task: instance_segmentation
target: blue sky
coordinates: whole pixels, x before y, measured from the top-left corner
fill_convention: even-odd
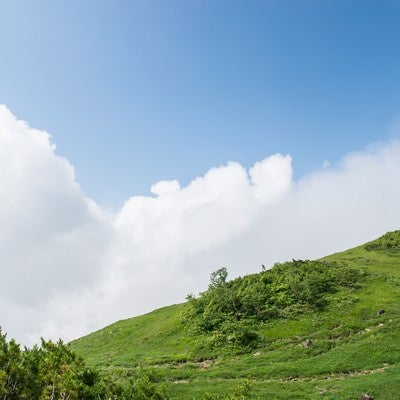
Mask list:
[[[394,128],[400,111],[400,2],[396,1],[221,1],[16,1],[1,1],[0,26],[0,99],[18,118],[28,121],[32,127],[48,130],[57,146],[57,153],[68,158],[75,168],[79,182],[85,193],[103,206],[116,208],[131,195],[148,194],[151,184],[163,179],[178,179],[183,185],[212,167],[234,160],[247,167],[275,152],[292,155],[296,178],[317,169],[328,159],[334,165],[344,154],[397,135]]]

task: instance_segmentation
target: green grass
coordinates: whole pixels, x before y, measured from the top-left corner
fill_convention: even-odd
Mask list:
[[[192,350],[195,345],[195,338],[182,332],[180,320],[180,311],[183,305],[174,305],[159,309],[148,314],[134,318],[117,322],[93,334],[73,342],[73,347],[81,353],[85,353],[85,357],[90,363],[101,366],[123,366],[134,367],[140,364],[149,365],[160,362],[185,360],[192,357]]]
[[[197,335],[187,329],[181,321],[182,304],[166,307],[142,316],[118,322],[71,343],[73,349],[85,357],[88,362],[101,368],[123,381],[141,371],[147,371],[155,382],[165,383],[172,398],[181,399],[202,399],[205,393],[220,395],[230,392],[245,379],[251,379],[253,393],[263,399],[359,399],[362,393],[369,393],[376,399],[398,399],[400,391],[400,253],[396,247],[383,247],[378,240],[362,246],[326,257],[322,260],[342,262],[353,268],[368,271],[368,276],[359,289],[343,289],[329,296],[329,305],[321,312],[310,313],[290,320],[278,319],[263,324],[258,328],[263,344],[250,352],[229,348],[215,349],[210,347],[207,336]],[[302,343],[306,338],[313,341],[309,348],[305,348]],[[379,309],[385,309],[385,314],[377,315]]]

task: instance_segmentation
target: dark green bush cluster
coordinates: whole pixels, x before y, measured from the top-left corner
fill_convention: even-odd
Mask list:
[[[184,317],[186,322],[201,332],[209,332],[215,345],[230,344],[245,347],[251,347],[257,344],[258,338],[256,330],[259,323],[276,318],[290,318],[298,314],[324,308],[327,302],[327,294],[334,292],[340,287],[357,286],[362,274],[358,271],[343,265],[307,260],[294,260],[290,262],[276,264],[269,270],[265,270],[260,273],[237,278],[231,281],[227,281],[227,268],[222,268],[212,274],[208,290],[202,293],[197,297],[189,295]]]
[[[383,250],[400,251],[400,230],[395,230],[397,231],[388,232],[373,242],[369,243],[364,246],[366,250],[370,251]]]
[[[83,360],[75,355],[62,341],[55,343],[42,340],[41,346],[35,346],[31,349],[21,350],[20,346],[13,340],[7,341],[6,335],[0,332],[0,392],[1,398],[9,400],[26,399],[38,400],[45,399],[104,399],[109,398],[113,391],[112,385],[101,378],[97,372],[85,366]]]
[[[151,376],[144,374],[142,375],[130,380],[129,385],[124,388],[124,393],[122,397],[125,400],[165,400],[170,398],[167,394],[165,386],[161,385],[157,385],[152,381]]]
[[[5,400],[102,400],[120,399],[125,400],[131,399],[142,400],[151,399],[160,400],[168,398],[164,392],[154,385],[145,377],[131,382],[129,386],[123,387],[102,376],[99,372],[85,365],[83,359],[79,357],[66,345],[60,340],[56,343],[42,340],[41,346],[35,346],[31,349],[23,349],[12,339],[8,341],[6,335],[0,331],[0,399]]]

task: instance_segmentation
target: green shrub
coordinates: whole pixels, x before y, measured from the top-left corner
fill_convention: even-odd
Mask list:
[[[41,346],[35,346],[31,349],[21,350],[20,346],[12,339],[8,341],[6,335],[0,331],[0,398],[4,400],[17,400],[24,399],[37,400],[58,399],[81,400],[100,400],[117,399],[126,400],[130,399],[145,400],[149,399],[160,400],[168,398],[163,388],[155,385],[145,376],[132,381],[127,387],[123,387],[116,383],[100,375],[98,371],[85,365],[84,360],[73,352],[69,346],[64,344],[61,340],[56,343],[42,340]]]
[[[392,252],[396,252],[400,251],[400,230],[395,230],[397,231],[388,232],[379,238],[372,242],[365,245],[364,248],[368,251],[391,250]]]
[[[259,340],[256,327],[262,322],[277,318],[290,318],[324,308],[328,302],[328,294],[336,291],[342,287],[358,287],[366,273],[350,268],[343,264],[336,264],[319,261],[301,260],[294,260],[290,262],[276,264],[269,270],[228,281],[226,268],[221,268],[212,274],[208,289],[197,296],[191,295],[187,297],[187,302],[183,315],[183,320],[191,327],[201,333],[210,333],[213,346],[228,345],[251,348],[256,346]]]

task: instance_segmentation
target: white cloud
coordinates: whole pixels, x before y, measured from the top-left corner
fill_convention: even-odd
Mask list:
[[[75,180],[74,171],[68,161],[55,155],[53,145],[48,134],[29,128],[26,123],[18,120],[2,105],[0,111],[0,237],[1,271],[0,288],[2,324],[4,328],[18,335],[24,334],[19,327],[24,326],[23,331],[33,328],[29,321],[35,324],[41,324],[40,310],[58,293],[78,291],[96,281],[103,266],[102,250],[109,242],[111,232],[111,221],[107,224],[107,217],[90,201],[85,198]],[[7,318],[9,308],[18,310]]]
[[[131,197],[116,215],[108,215],[92,201],[85,197],[75,179],[73,168],[68,161],[58,156],[48,134],[35,130],[17,119],[3,105],[0,109],[0,248],[1,256],[0,305],[1,325],[11,335],[29,344],[40,336],[70,339],[118,319],[135,315],[169,303],[183,301],[186,294],[204,289],[210,272],[225,264],[234,275],[257,271],[261,264],[270,265],[276,261],[294,258],[314,258],[358,244],[391,229],[400,227],[400,144],[396,142],[348,155],[339,166],[319,170],[296,182],[292,180],[291,157],[277,154],[258,162],[248,171],[235,161],[211,170],[182,188],[178,181],[161,181],[150,187],[154,197]]]
[[[181,188],[179,183],[177,180],[173,180],[167,181],[163,180],[165,181],[160,181],[155,184],[151,186],[151,192],[156,195],[165,195],[169,193],[173,193],[179,191]]]
[[[270,200],[278,200],[277,195],[278,194],[279,198],[289,190],[290,188],[292,177],[291,159],[289,156],[283,157],[278,154],[269,157],[262,161],[256,163],[249,171],[249,175],[254,188],[254,193],[257,199],[263,202]]]

